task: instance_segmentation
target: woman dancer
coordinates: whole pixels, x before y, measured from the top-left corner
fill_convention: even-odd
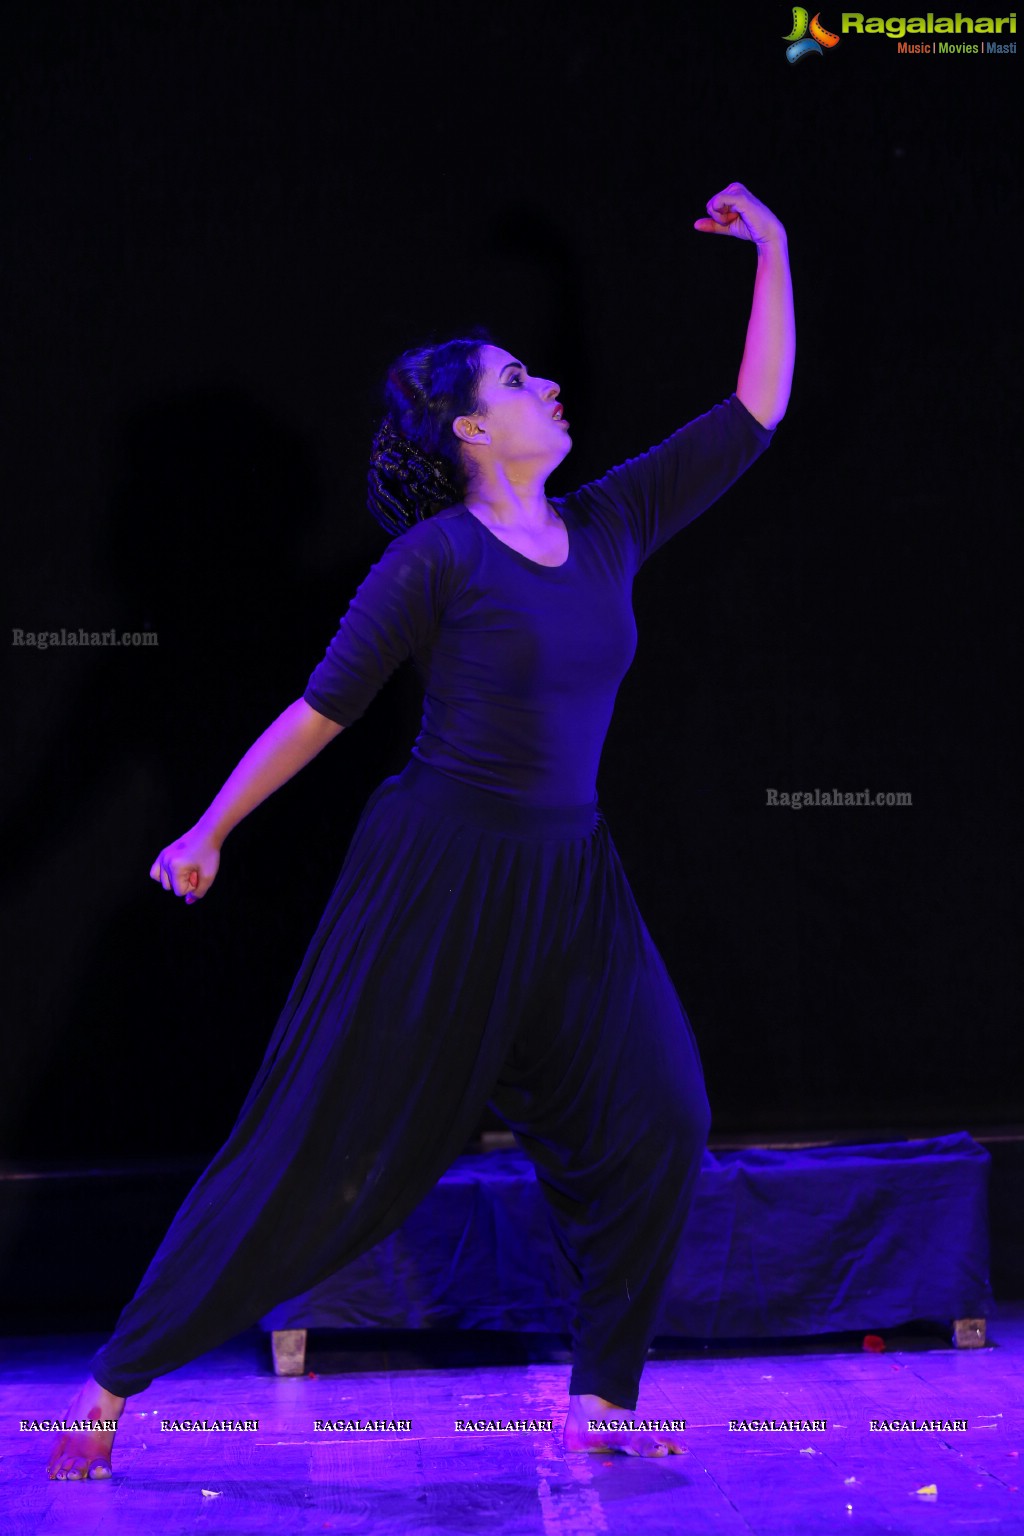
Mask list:
[[[596,798],[596,773],[617,690],[636,650],[630,588],[638,566],[726,490],[766,448],[787,406],[796,344],[786,234],[779,220],[738,182],[729,184],[693,227],[752,241],[758,254],[752,308],[735,393],[652,449],[561,500],[548,499],[544,483],[572,446],[557,387],[493,344],[459,340],[402,356],[388,375],[389,413],[373,443],[369,507],[395,538],[360,586],[308,688],[252,746],[197,824],[156,858],[150,876],[190,904],[208,895],[229,830],[358,718],[402,659],[413,655],[425,686],[424,718],[408,765],[367,800],[334,889],[230,1136],[189,1194],[66,1417],[89,1425],[118,1420],[127,1396],[248,1327],[278,1302],[308,1290],[390,1234],[460,1153],[490,1102],[532,1158],[548,1208],[560,1271],[575,1304],[565,1448],[659,1455],[683,1449],[677,1435],[647,1430],[589,1430],[588,1421],[631,1417],[658,1307],[692,1198],[710,1121],[697,1046],[679,998],[638,911]],[[113,1431],[89,1427],[58,1435],[47,1467],[50,1478],[110,1477]]]

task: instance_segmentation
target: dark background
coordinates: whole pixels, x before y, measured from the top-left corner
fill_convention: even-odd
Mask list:
[[[1017,689],[1010,664],[1017,593],[1020,224],[1016,140],[1017,57],[900,58],[891,39],[847,38],[827,56],[786,63],[791,6],[695,12],[676,5],[351,6],[333,3],[34,4],[6,16],[2,404],[5,467],[4,1158],[45,1161],[212,1154],[231,1128],[371,788],[403,766],[419,722],[419,692],[407,664],[357,725],[231,835],[213,894],[190,909],[147,879],[156,852],[194,822],[252,740],[303,690],[355,588],[387,540],[363,508],[365,465],[383,369],[403,347],[480,324],[562,387],[576,446],[550,487],[558,494],[658,440],[735,388],[754,278],[753,249],[692,230],[708,199],[735,178],[776,211],[789,232],[799,337],[793,400],[771,448],[734,490],[644,567],[635,588],[640,650],[621,691],[599,778],[600,798],[647,921],[695,1023],[718,1133],[900,1125],[954,1129],[1022,1117],[1017,931],[1011,907],[1020,785]],[[13,629],[155,630],[157,648],[28,650],[8,644]],[[766,788],[910,791],[912,808],[769,810]]]

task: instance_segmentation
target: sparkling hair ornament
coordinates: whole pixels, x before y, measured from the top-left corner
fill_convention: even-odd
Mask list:
[[[393,538],[442,508],[459,503],[460,494],[451,463],[441,455],[426,453],[396,429],[389,414],[383,419],[373,440],[368,475],[368,505],[370,512]]]
[[[417,347],[403,353],[389,368],[384,389],[385,415],[373,441],[368,479],[368,509],[392,537],[448,506],[460,503],[467,491],[467,469],[461,445],[451,429],[456,418],[480,411],[479,387],[484,371],[482,350],[489,338],[480,330],[474,335]]]

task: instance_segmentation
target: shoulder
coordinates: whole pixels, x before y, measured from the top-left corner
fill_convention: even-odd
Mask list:
[[[463,502],[441,510],[416,524],[392,542],[442,561],[452,570],[475,562],[477,545],[474,538],[477,528],[476,521]]]
[[[615,499],[659,483],[682,470],[691,473],[739,453],[755,457],[771,443],[775,429],[766,427],[750,413],[735,393],[674,430],[665,438],[644,451],[617,463],[598,478],[582,485],[572,495],[572,499],[592,504],[596,501]]]
[[[385,569],[402,582],[414,581],[433,591],[433,602],[443,609],[462,589],[473,566],[472,546],[467,536],[466,524],[473,519],[462,505],[444,509],[416,523],[391,539],[377,562],[377,567]]]
[[[420,558],[448,563],[456,552],[458,518],[462,508],[452,507],[418,521],[389,541],[383,554],[393,556],[414,555]]]
[[[584,484],[568,498],[574,509],[604,529],[636,567],[644,562],[653,551],[710,505],[745,471],[770,443],[774,432],[756,420],[734,393],[642,453],[619,462],[598,479]]]

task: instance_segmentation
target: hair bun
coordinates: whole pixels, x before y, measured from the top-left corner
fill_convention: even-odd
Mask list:
[[[373,517],[394,537],[443,508],[458,503],[460,492],[450,464],[440,455],[426,453],[396,429],[392,418],[389,414],[383,420],[373,440],[368,477],[368,505]]]
[[[373,441],[368,479],[368,504],[371,514],[393,536],[465,497],[467,486],[467,466],[452,427],[456,417],[479,410],[479,386],[484,370],[482,349],[489,339],[483,331],[477,335],[413,349],[402,354],[389,368],[384,393],[386,415]]]

